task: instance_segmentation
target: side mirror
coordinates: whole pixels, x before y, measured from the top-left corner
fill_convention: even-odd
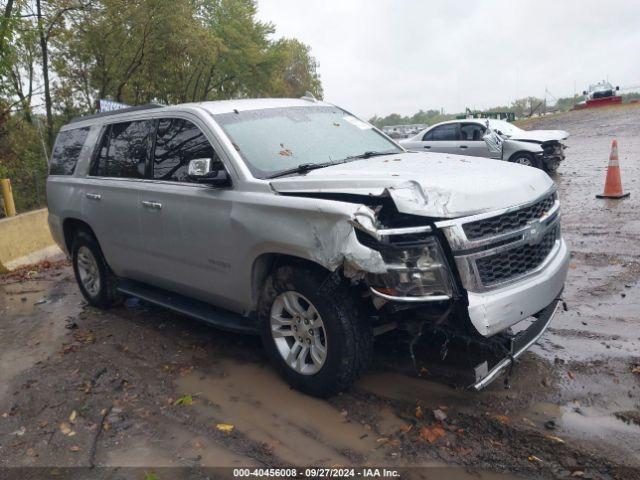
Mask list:
[[[619,85],[618,87],[617,85],[615,89],[617,90],[615,91],[617,91],[621,90],[620,89]]]
[[[587,95],[587,91],[583,91],[583,95]]]
[[[212,166],[213,160],[210,158],[199,158],[190,160],[188,167],[188,178],[197,183],[207,184],[215,186],[222,187],[231,185],[231,180],[226,170],[222,169],[216,169],[212,170]]]

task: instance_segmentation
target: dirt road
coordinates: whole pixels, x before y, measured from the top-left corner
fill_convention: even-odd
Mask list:
[[[530,122],[525,128],[560,128],[571,132],[567,159],[555,177],[563,204],[563,231],[574,253],[564,297],[569,310],[558,313],[549,332],[515,368],[507,390],[499,380],[481,394],[453,388],[432,377],[428,369],[419,377],[414,371],[404,339],[392,334],[377,338],[375,366],[352,390],[323,402],[292,391],[273,373],[256,338],[228,334],[129,298],[125,306],[105,313],[85,306],[66,261],[0,279],[0,466],[141,466],[163,478],[160,467],[321,465],[430,466],[474,467],[478,475],[441,468],[433,478],[562,478],[639,479],[640,467],[640,107],[576,112]],[[602,187],[612,137],[618,138],[624,185],[632,197],[619,202],[594,199]]]

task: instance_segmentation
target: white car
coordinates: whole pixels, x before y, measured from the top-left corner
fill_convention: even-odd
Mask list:
[[[569,135],[567,131],[553,130],[523,130],[503,120],[487,119],[466,119],[442,122],[425,129],[413,137],[400,141],[401,146],[411,150],[434,152],[483,157],[504,160],[542,169],[548,172],[554,172],[565,158],[564,151],[566,147],[563,142]]]

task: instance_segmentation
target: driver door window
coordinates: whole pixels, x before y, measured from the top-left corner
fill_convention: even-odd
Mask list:
[[[223,169],[222,162],[205,136],[196,125],[187,120],[176,118],[164,118],[159,120],[154,151],[153,168],[153,179],[179,182],[190,182],[187,174],[189,161],[200,158],[212,158],[212,168]]]
[[[486,143],[483,138],[487,129],[482,124],[469,122],[470,123],[462,123],[460,130],[461,134],[460,147],[464,146],[464,152],[460,152],[466,155],[482,157],[490,157],[492,156]]]

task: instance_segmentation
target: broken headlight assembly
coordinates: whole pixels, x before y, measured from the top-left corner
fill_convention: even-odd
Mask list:
[[[366,274],[366,280],[373,293],[380,297],[390,300],[410,302],[429,301],[441,301],[451,299],[453,292],[451,273],[443,251],[437,239],[429,233],[430,227],[411,227],[397,229],[379,230],[377,239],[364,232],[356,230],[359,241],[365,245],[380,252],[387,267],[386,273],[380,274]]]

